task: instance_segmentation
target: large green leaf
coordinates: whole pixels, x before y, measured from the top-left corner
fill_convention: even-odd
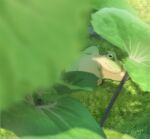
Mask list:
[[[150,73],[149,75],[150,67],[150,26],[149,26],[143,22],[138,18],[134,16],[125,10],[121,10],[114,8],[105,8],[95,13],[92,17],[92,23],[96,32],[102,36],[107,40],[116,46],[120,48],[125,52],[129,55],[128,56],[124,61],[124,68],[126,69],[133,80],[135,82],[139,84],[141,88],[145,91],[150,91]]]
[[[2,112],[1,115],[1,127],[12,131],[17,135],[23,139],[104,139],[105,137],[104,133],[94,119],[84,107],[77,101],[71,98],[61,98],[54,102],[49,104],[33,106],[25,103],[19,104],[9,109]]]
[[[56,82],[59,77],[60,71],[74,59],[76,58],[81,47],[83,46],[84,42],[86,26],[86,15],[89,8],[89,0],[54,0],[56,1],[46,0],[0,0],[0,33],[1,31],[0,40],[0,103],[0,108],[7,106],[13,102],[21,99],[26,93],[31,92],[36,89],[42,87],[46,86],[51,85]]]

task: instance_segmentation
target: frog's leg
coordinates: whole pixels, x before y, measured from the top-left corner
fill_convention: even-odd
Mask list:
[[[100,77],[97,81],[97,86],[101,85],[102,83],[102,79]]]
[[[97,86],[101,85],[103,80],[102,71],[101,72],[102,68],[100,64],[97,64],[97,68],[99,72],[99,79],[97,81]]]

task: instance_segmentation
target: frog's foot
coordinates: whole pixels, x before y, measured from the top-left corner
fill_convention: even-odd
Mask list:
[[[102,83],[102,79],[98,79],[97,82],[97,86],[101,85]]]

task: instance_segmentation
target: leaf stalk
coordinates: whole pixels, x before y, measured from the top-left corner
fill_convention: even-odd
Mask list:
[[[112,97],[107,107],[106,108],[104,113],[101,119],[100,120],[100,126],[103,127],[106,121],[107,120],[113,106],[117,98],[121,92],[121,90],[122,90],[124,85],[128,78],[128,76],[127,72],[126,72],[123,78],[120,83],[118,88]]]

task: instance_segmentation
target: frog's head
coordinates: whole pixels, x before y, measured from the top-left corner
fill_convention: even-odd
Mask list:
[[[108,51],[103,55],[109,59],[117,62],[118,61],[117,58],[116,53],[113,51]]]
[[[99,50],[96,46],[92,46],[88,48],[83,51],[83,54],[88,55],[98,56],[99,54]]]
[[[98,57],[93,58],[101,67],[101,73],[103,78],[106,79],[110,79],[114,80],[121,81],[124,75],[125,75],[125,71],[122,68],[122,67],[117,59],[115,52],[109,51],[107,53]]]

